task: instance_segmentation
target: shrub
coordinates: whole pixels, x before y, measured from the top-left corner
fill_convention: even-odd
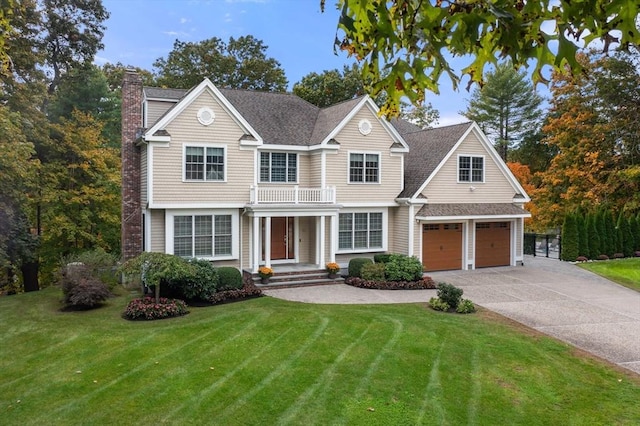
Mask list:
[[[385,281],[385,265],[382,263],[371,263],[369,264],[365,264],[361,269],[361,275],[362,279],[366,280],[375,281]]]
[[[93,250],[83,252],[67,256],[63,259],[60,273],[68,264],[77,264],[79,263],[84,264],[91,275],[112,289],[119,283],[119,278],[116,272],[116,267],[118,260],[115,256],[106,252],[103,248],[98,248]]]
[[[112,295],[106,285],[93,275],[91,268],[81,263],[72,263],[62,269],[60,281],[64,297],[63,301],[68,307],[83,308],[93,308],[99,305]]]
[[[437,295],[442,301],[446,303],[453,309],[457,308],[463,294],[463,290],[452,285],[447,283],[439,283],[437,287],[438,289]]]
[[[636,257],[640,257],[640,251],[635,251],[634,256]]]
[[[422,265],[417,258],[399,254],[391,254],[389,259],[385,264],[385,275],[389,281],[414,281],[419,280],[422,276]]]
[[[625,257],[623,253],[614,253],[612,256],[613,259],[620,259]]]
[[[584,262],[588,261],[587,257],[583,256],[578,256],[576,259],[577,262]]]
[[[377,281],[367,280],[356,277],[349,277],[345,279],[345,284],[360,288],[390,290],[403,290],[426,289],[435,289],[437,284],[429,277],[424,277],[416,281]]]
[[[437,297],[432,297],[429,301],[429,305],[432,309],[445,312],[449,310],[450,306],[439,298]]]
[[[236,301],[244,299],[258,297],[262,296],[262,290],[255,286],[252,279],[249,277],[244,280],[242,288],[220,291],[210,297],[209,302],[213,304],[218,304]]]
[[[609,260],[609,258],[606,254],[602,254],[600,255],[599,255],[597,259],[600,260]]]
[[[389,260],[391,256],[391,254],[385,253],[381,253],[379,254],[375,254],[374,257],[374,262],[377,263],[387,263]]]
[[[474,313],[476,310],[475,306],[471,300],[467,299],[460,299],[460,301],[456,309],[456,312],[459,313],[463,314]]]
[[[185,303],[181,300],[174,299],[160,298],[157,304],[154,298],[149,297],[133,299],[128,305],[122,317],[131,320],[153,320],[173,317],[185,315],[189,312]]]
[[[175,290],[176,295],[174,297],[179,299],[207,301],[211,295],[215,293],[218,287],[219,279],[218,272],[208,260],[188,259],[189,267],[169,280],[168,286]]]
[[[348,268],[348,275],[351,277],[361,277],[361,270],[364,265],[373,263],[372,259],[366,258],[354,258],[350,260]]]
[[[238,269],[234,267],[218,267],[217,271],[219,283],[218,288],[219,291],[223,290],[232,289],[238,289],[243,287],[242,275]],[[207,298],[208,301],[211,298]]]

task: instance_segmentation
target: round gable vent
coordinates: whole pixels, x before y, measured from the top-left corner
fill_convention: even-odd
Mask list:
[[[215,118],[215,114],[214,112],[211,108],[207,107],[203,107],[198,110],[197,117],[198,121],[203,125],[207,126],[212,124],[214,122]]]
[[[366,119],[364,119],[359,122],[358,127],[359,130],[362,135],[368,135],[372,130],[372,125],[370,121]]]

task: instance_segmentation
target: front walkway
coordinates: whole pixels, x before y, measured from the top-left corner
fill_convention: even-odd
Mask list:
[[[625,288],[571,264],[552,259],[526,256],[524,266],[477,269],[472,271],[452,271],[432,273],[434,281],[444,281],[464,289],[464,297],[486,308],[640,374],[640,292]],[[342,284],[329,286],[268,290],[264,293],[268,295],[289,300],[312,303],[340,304],[344,303],[361,304],[426,302],[436,294],[436,290],[424,290],[392,291],[359,289]]]

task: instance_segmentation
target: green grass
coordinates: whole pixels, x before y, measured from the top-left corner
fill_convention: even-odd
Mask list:
[[[569,346],[516,325],[485,311],[470,316],[433,312],[424,305],[318,305],[287,302],[266,297],[217,307],[194,308],[188,316],[151,322],[129,322],[120,318],[128,297],[114,298],[102,309],[83,312],[59,312],[60,291],[52,288],[36,293],[0,298],[0,421],[3,425],[80,424],[183,424],[262,425],[272,424],[365,425],[435,424],[586,425],[637,425],[640,421],[640,378],[575,350]]]
[[[604,261],[578,263],[581,267],[613,281],[619,284],[635,290],[640,291],[640,258],[628,258],[624,259],[616,259]]]

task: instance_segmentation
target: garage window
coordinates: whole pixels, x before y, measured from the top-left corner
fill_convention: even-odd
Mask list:
[[[462,155],[458,157],[458,182],[484,182],[484,157],[478,156],[466,156]]]

